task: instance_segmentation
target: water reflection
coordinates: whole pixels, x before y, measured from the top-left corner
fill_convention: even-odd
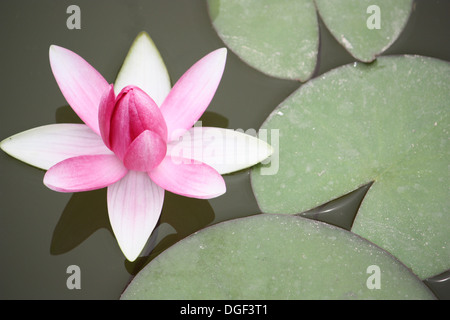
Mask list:
[[[160,253],[178,241],[212,223],[215,217],[213,209],[207,200],[194,199],[176,195],[166,191],[164,203],[160,219],[140,257],[133,262],[125,260],[124,264],[128,272],[133,275]],[[86,192],[74,193],[62,213],[53,233],[50,252],[53,256],[66,253],[78,246],[97,230],[104,228],[113,234],[108,215],[106,197],[106,188],[98,190]],[[83,123],[69,105],[57,108],[55,115],[56,123]],[[228,119],[214,112],[205,112],[200,120],[203,126],[228,127]]]
[[[308,218],[328,223],[340,227],[349,231],[351,230],[354,220],[361,204],[366,194],[374,182],[370,182],[347,194],[326,203],[310,210],[297,214]]]
[[[124,265],[128,273],[134,277],[141,269],[162,252],[187,236],[212,224],[227,220],[260,213],[250,186],[249,171],[245,170],[224,177],[227,184],[227,193],[218,199],[206,200],[194,199],[176,195],[166,191],[164,203],[160,219],[141,256],[133,262],[129,262],[124,257]],[[102,228],[107,229],[114,237],[109,221],[106,200],[106,189],[94,191],[75,193],[68,202],[54,230],[51,243],[50,254],[55,255],[67,253],[79,245],[95,232]],[[324,222],[346,229],[350,230],[361,203],[373,182],[371,182],[347,194],[310,210],[297,214],[307,218]],[[441,299],[449,299],[450,270],[440,275],[424,280],[425,284]],[[203,126],[228,128],[228,119],[220,114],[212,112],[205,112],[201,119]],[[55,116],[57,123],[83,123],[69,106],[63,106],[57,109]],[[210,203],[214,204],[215,211]]]
[[[135,274],[159,254],[177,242],[197,231],[201,230],[209,225],[213,222],[215,215],[213,209],[207,200],[183,197],[166,191],[163,208],[158,226],[143,252],[144,255],[133,262],[126,261],[125,266],[130,274]],[[171,227],[160,228],[168,225]]]
[[[64,209],[58,222],[54,230],[51,244],[50,253],[56,255],[66,253],[76,247],[80,244],[96,231],[101,228],[105,228],[112,232],[109,221],[106,202],[106,188],[94,191],[74,193]]]
[[[228,192],[220,199],[213,199],[212,202],[219,211],[216,215],[209,201],[189,198],[165,192],[165,199],[160,219],[141,256],[135,262],[123,261],[128,272],[133,275],[163,251],[182,239],[214,222],[230,219],[230,213],[233,218],[257,213],[258,209],[252,193],[245,190],[251,190],[248,169],[226,177]],[[106,189],[94,191],[75,193],[68,202],[54,230],[50,251],[54,255],[66,253],[78,246],[98,229],[104,228],[113,234],[109,221],[106,200]],[[370,183],[346,195],[303,213],[299,215],[325,222],[350,230],[360,204],[371,185]],[[206,112],[201,118],[202,126],[228,127],[228,119],[214,112]],[[57,109],[55,116],[57,123],[80,123],[81,121],[69,106],[63,106]],[[227,212],[221,212],[221,208],[227,208]]]
[[[214,211],[207,200],[194,199],[176,195],[166,191],[164,204],[159,222],[143,252],[143,256],[133,262],[125,261],[125,266],[130,274],[135,274],[146,264],[163,251],[178,241],[210,224],[214,219]],[[50,251],[52,255],[64,254],[75,248],[100,228],[104,228],[113,234],[108,215],[106,197],[106,188],[98,190],[76,193],[72,196],[62,213],[53,233]],[[167,225],[171,227],[160,228]]]
[[[72,109],[69,105],[65,105],[60,107],[56,109],[55,115],[55,119],[56,123],[83,123],[83,122]]]
[[[434,293],[439,299],[444,300],[450,300],[450,269],[438,275],[429,278],[424,280],[424,282]]]

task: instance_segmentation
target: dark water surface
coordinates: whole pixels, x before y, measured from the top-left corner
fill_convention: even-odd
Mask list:
[[[57,193],[46,188],[42,182],[44,171],[31,167],[0,151],[0,299],[117,299],[133,275],[154,256],[175,242],[208,225],[230,219],[260,213],[250,186],[249,171],[242,171],[225,177],[228,190],[224,196],[210,200],[187,199],[167,192],[159,228],[149,243],[148,255],[132,263],[126,261],[112,234],[107,215],[105,190],[72,194]],[[129,0],[41,1],[5,0],[0,2],[1,77],[0,140],[28,129],[52,123],[79,121],[64,99],[52,75],[48,60],[48,48],[53,43],[75,51],[92,64],[109,82],[113,81],[133,40],[140,31],[147,31],[155,42],[165,62],[174,83],[192,64],[209,52],[224,46],[212,27],[204,0]],[[219,90],[203,118],[203,124],[236,129],[257,129],[275,107],[302,84],[297,82],[270,78],[249,67],[229,51],[226,68]],[[419,0],[404,32],[385,54],[420,54],[450,61],[450,1],[438,0]],[[321,45],[319,74],[354,61],[321,24]],[[67,7],[76,3],[81,9],[81,30],[70,30],[66,27]],[[68,277],[67,268],[72,265],[79,266],[81,274],[81,289],[69,290],[66,284]],[[343,203],[321,207],[328,217],[330,213],[349,203],[348,199]],[[339,214],[335,224],[349,225],[348,216]],[[317,218],[320,210],[308,213],[309,217]],[[360,200],[356,197],[351,206],[356,207]],[[441,290],[448,296],[448,285]]]

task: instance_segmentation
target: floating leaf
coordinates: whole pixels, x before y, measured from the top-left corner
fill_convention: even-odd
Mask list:
[[[433,294],[413,273],[391,255],[378,247],[348,231],[324,223],[295,216],[263,214],[227,221],[202,230],[184,239],[162,253],[145,267],[134,279],[122,295],[121,299],[434,299]]]
[[[288,0],[284,1],[262,0],[208,0],[208,8],[213,25],[223,42],[247,64],[268,75],[281,78],[305,81],[310,78],[316,67],[319,42],[319,33],[317,16],[313,0]]]
[[[393,57],[381,57],[371,64],[356,63],[335,69],[304,85],[276,108],[263,125],[262,129],[279,129],[279,148],[275,148],[274,157],[279,158],[279,171],[273,175],[261,175],[261,166],[252,170],[252,184],[257,201],[263,212],[295,214],[308,210],[350,192],[367,183],[374,182],[362,203],[351,230],[391,252],[423,279],[445,271],[450,268],[449,219],[449,130],[450,64],[436,59],[417,56],[397,56]]]
[[[391,46],[399,36],[404,28],[411,13],[413,0],[331,0],[315,0],[320,16],[329,30],[340,44],[344,46],[351,55],[360,61],[369,62],[373,61],[377,56]]]

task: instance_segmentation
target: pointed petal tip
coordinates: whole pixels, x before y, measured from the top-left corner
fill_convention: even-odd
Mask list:
[[[13,151],[11,147],[13,146],[12,141],[12,137],[14,136],[10,136],[10,137],[3,139],[5,140],[0,141],[0,149],[7,154],[12,157],[16,158]]]
[[[65,48],[58,45],[53,44],[49,46],[49,53],[50,59],[56,55],[63,52],[64,51],[69,51],[69,50]]]
[[[70,193],[72,192],[66,189],[57,186],[52,183],[52,178],[51,176],[47,174],[48,170],[45,175],[44,173],[43,183],[46,187],[53,191],[54,191],[62,193]]]
[[[123,63],[115,82],[115,91],[117,95],[124,86],[132,84],[141,88],[160,106],[170,91],[171,87],[171,82],[168,72],[161,55],[153,40],[147,32],[141,31],[134,40]]]
[[[141,251],[136,250],[134,247],[128,248],[127,246],[120,243],[118,243],[121,250],[127,261],[128,260],[130,262],[134,262],[139,256]]]
[[[195,124],[209,105],[214,96],[222,78],[225,68],[227,52],[227,48],[220,48],[205,55],[187,70],[177,81],[161,106],[161,111],[166,121],[170,139],[175,140]]]
[[[158,221],[161,213],[164,199],[164,190],[149,179],[147,173],[143,172],[130,171],[123,179],[108,187],[107,192],[107,202],[109,218],[113,232],[120,248],[126,259],[132,262],[138,258],[144,248]]]
[[[219,197],[226,193],[227,188],[226,185],[225,181],[222,176],[222,178],[221,183],[216,187],[215,191],[216,192],[204,197],[204,199],[211,199]]]
[[[0,142],[0,149],[4,151],[5,152],[6,152],[5,148],[7,145],[9,139],[10,141],[10,137],[9,137],[7,138],[6,138],[1,141]]]
[[[40,169],[47,170],[57,163],[69,158],[82,155],[95,154],[113,154],[104,144],[100,137],[87,126],[83,124],[50,124],[26,130],[15,134],[1,141],[1,149],[13,158]]]
[[[134,40],[132,47],[139,43],[147,42],[150,46],[156,48],[156,50],[157,50],[156,46],[153,40],[149,34],[145,31],[140,31],[142,32],[139,32]]]
[[[59,49],[57,48],[60,48],[58,45],[52,44],[49,46],[49,52],[53,52],[54,51]]]
[[[227,55],[228,50],[227,49],[226,47],[223,47],[216,50],[216,51],[221,54],[224,55],[225,58]]]
[[[52,64],[55,59],[55,55],[57,55],[63,48],[57,45],[52,44],[52,45],[49,46],[49,56],[50,64]]]
[[[151,38],[149,34],[145,31],[142,31],[138,33],[136,37],[136,39],[145,38],[152,40],[151,39]]]
[[[55,45],[51,45],[49,54],[50,66],[56,81],[63,95],[68,103],[81,119],[85,123],[96,133],[100,134],[98,126],[98,107],[102,96],[104,92],[108,87],[108,83],[101,74],[84,59],[73,51]]]
[[[227,52],[227,48],[223,47],[218,49],[217,49],[211,52],[210,55],[213,55],[217,58],[218,62],[225,64],[227,56],[228,50]]]
[[[16,143],[16,137],[18,137],[23,133],[19,133],[8,137],[0,141],[0,149],[7,154],[12,157],[20,161],[22,161],[29,164],[33,165],[35,165],[30,163],[21,157],[20,152],[20,147],[21,146]],[[37,167],[43,169],[45,169],[38,165]]]
[[[160,53],[153,39],[148,32],[144,31],[140,31],[134,40],[134,42],[131,48],[130,49],[137,43],[144,44],[145,42],[156,51],[162,61],[162,58]],[[165,64],[164,66],[163,64],[164,69],[166,68]]]
[[[121,161],[114,155],[88,155],[84,156],[80,156],[67,159],[60,162],[51,167],[44,175],[43,183],[52,190],[65,193],[91,191],[103,188],[111,185],[120,180],[127,174],[128,170],[123,165]]]
[[[272,156],[275,150],[274,149],[270,144],[263,140],[259,139],[258,138],[260,146],[264,150],[266,155],[267,155],[265,159],[261,160],[262,161],[271,156]]]

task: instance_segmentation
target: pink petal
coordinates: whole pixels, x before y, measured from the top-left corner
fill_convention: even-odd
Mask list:
[[[26,163],[42,169],[47,170],[54,165],[66,159],[83,155],[96,154],[114,154],[104,144],[101,138],[96,134],[87,126],[83,124],[52,124],[31,129],[12,136],[4,140],[0,143],[0,147],[8,154]]]
[[[171,89],[171,82],[164,62],[158,50],[150,36],[145,32],[140,32],[133,43],[117,76],[115,83],[115,91],[118,95],[122,89],[129,85],[134,85],[140,88],[144,91],[160,106]]]
[[[60,192],[77,192],[94,190],[106,187],[120,180],[128,171],[121,162],[115,155],[86,155],[67,159],[55,165],[48,170],[44,177],[44,184],[51,189]]]
[[[95,133],[100,134],[98,120],[98,111],[100,100],[103,94],[108,88],[108,83],[97,70],[96,70],[80,56],[69,50],[58,46],[52,45],[49,51],[50,62],[53,73],[61,91],[67,101],[72,108],[78,115]]]
[[[108,90],[104,94],[101,99],[99,106],[99,113],[98,117],[99,121],[99,129],[103,140],[106,146],[110,149],[110,124],[115,105],[115,98],[114,87],[111,83]]]
[[[134,140],[129,147],[124,159],[124,163],[127,168],[131,170],[142,171],[150,171],[160,163],[166,155],[167,145],[163,139],[157,134],[148,130],[146,130]]]
[[[203,163],[183,158],[172,157],[166,156],[157,168],[148,173],[150,178],[157,184],[170,192],[185,196],[194,198],[207,199],[216,197],[222,195],[226,190],[226,185],[221,175],[213,168]]]
[[[161,111],[166,121],[168,132],[169,141],[175,140],[187,130],[193,126],[203,113],[211,101],[215,93],[220,81],[224,70],[227,51],[223,48],[212,52],[204,57],[192,66],[176,83],[164,101],[161,107]]]
[[[164,190],[151,181],[146,173],[133,171],[129,171],[123,179],[108,187],[107,197],[108,211],[112,228],[121,249],[128,260],[133,261],[137,258],[144,247],[154,228],[159,218],[162,208],[164,197]]]
[[[112,150],[123,160],[129,146],[143,131],[148,130],[152,131],[159,135],[163,140],[167,140],[167,128],[163,117],[156,103],[143,91],[137,87],[129,86],[123,89],[116,99],[116,104],[114,112],[111,119],[110,139]]]

